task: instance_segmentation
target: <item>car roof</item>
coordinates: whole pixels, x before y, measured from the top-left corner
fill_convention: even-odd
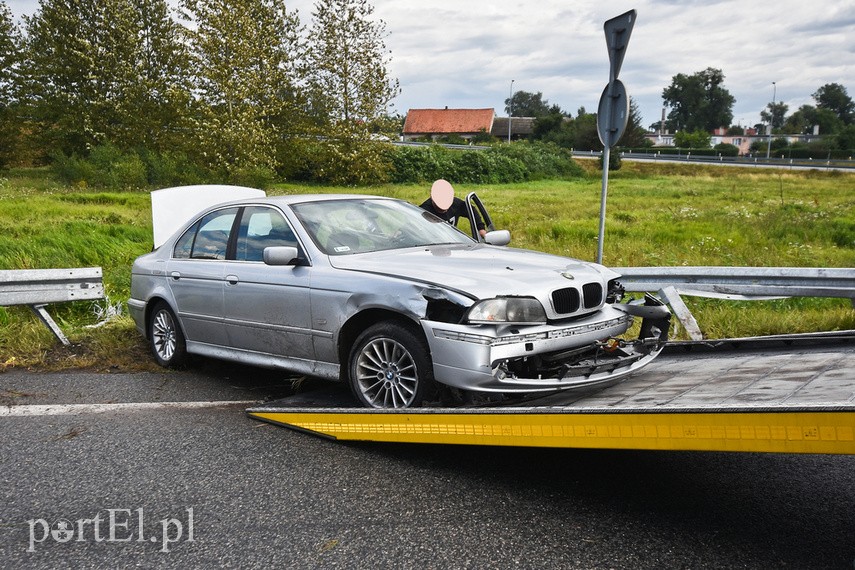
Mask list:
[[[226,204],[261,204],[288,205],[311,202],[320,202],[341,200],[364,199],[381,199],[398,200],[395,198],[373,195],[352,194],[295,194],[291,195],[283,195],[262,197],[231,201],[218,205],[219,206]]]

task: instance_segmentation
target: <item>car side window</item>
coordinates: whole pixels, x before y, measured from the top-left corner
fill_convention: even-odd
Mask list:
[[[235,259],[239,261],[262,261],[264,248],[275,246],[286,246],[299,247],[296,237],[290,226],[280,212],[268,207],[252,206],[246,207],[242,215],[235,255]]]
[[[233,224],[238,212],[238,208],[230,208],[209,213],[185,232],[177,242],[174,252],[174,257],[188,257],[186,253],[189,247],[189,258],[196,259],[225,260],[226,256],[229,238]]]
[[[191,254],[194,240],[200,223],[197,222],[187,230],[185,232],[176,242],[173,252],[173,257],[183,259],[189,258]]]

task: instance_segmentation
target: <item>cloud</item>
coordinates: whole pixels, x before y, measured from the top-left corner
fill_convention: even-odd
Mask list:
[[[734,120],[749,124],[758,123],[760,111],[773,99],[773,81],[777,83],[777,99],[787,102],[791,112],[803,104],[813,104],[810,94],[823,84],[835,82],[854,90],[855,17],[850,0],[780,0],[774,3],[737,0],[650,0],[601,2],[597,0],[496,1],[492,0],[432,0],[428,2],[403,2],[399,0],[374,0],[375,17],[386,21],[386,44],[391,53],[390,73],[401,81],[402,93],[394,102],[397,111],[403,113],[409,108],[448,107],[494,108],[502,115],[512,79],[515,89],[542,93],[545,99],[573,113],[581,106],[594,111],[608,78],[609,64],[602,23],[633,8],[638,12],[620,76],[631,95],[638,103],[646,125],[659,119],[662,105],[661,94],[677,73],[691,74],[711,66],[723,70],[726,87],[736,99]],[[315,0],[285,1],[290,10],[298,9],[303,23],[309,23]],[[31,13],[38,7],[37,0],[6,0],[14,14]]]

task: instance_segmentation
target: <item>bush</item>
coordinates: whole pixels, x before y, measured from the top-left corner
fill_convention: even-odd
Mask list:
[[[427,147],[394,147],[388,151],[391,159],[391,180],[396,183],[421,182],[430,181],[449,176],[449,173],[452,169],[452,152],[438,145],[432,145]]]
[[[460,145],[464,145],[468,144],[468,141],[459,135],[454,133],[447,135],[437,138],[436,142],[447,144]]]
[[[75,155],[68,156],[59,150],[51,155],[50,159],[53,172],[63,183],[76,185],[85,184],[89,184],[93,179],[95,175],[95,166],[85,159],[81,159]]]
[[[619,170],[622,166],[621,150],[619,147],[615,147],[610,151],[609,158],[609,171],[615,171]],[[598,161],[599,169],[603,170],[604,153],[600,155]]]
[[[254,188],[262,189],[266,189],[272,185],[276,178],[276,173],[271,169],[261,166],[256,166],[252,167],[247,167],[239,168],[232,172],[228,180],[232,184]]]
[[[91,152],[89,160],[95,170],[90,185],[108,188],[129,189],[145,187],[148,182],[145,165],[137,153],[124,153],[111,144],[105,144],[94,148]]]
[[[717,153],[723,156],[728,156],[733,157],[738,156],[739,152],[739,147],[728,143],[719,143],[712,148]]]
[[[179,152],[154,153],[144,149],[137,151],[122,151],[110,143],[93,148],[88,158],[81,158],[76,155],[68,156],[59,151],[51,156],[52,170],[59,179],[68,184],[118,189],[133,189],[151,186],[158,187],[165,187],[198,184],[207,182],[218,178],[213,172],[193,162],[186,154]],[[259,173],[241,172],[239,178],[251,181],[271,181],[273,176],[268,173]]]
[[[496,144],[482,150],[451,150],[438,145],[426,147],[394,147],[389,152],[392,165],[391,180],[397,183],[419,183],[443,178],[463,183],[505,183],[539,179],[583,176],[582,169],[573,161],[570,152],[553,144],[520,142],[509,144]]]
[[[528,172],[526,179],[532,180],[537,179],[571,177],[577,177],[583,174],[581,169],[575,162],[570,151],[555,144],[535,141],[530,143],[524,142],[497,145],[491,149],[496,153],[519,161]]]
[[[157,153],[141,150],[140,155],[146,167],[148,183],[155,187],[162,188],[176,186],[200,184],[213,179],[214,175],[207,169],[195,163],[185,154],[181,152],[173,152]]]

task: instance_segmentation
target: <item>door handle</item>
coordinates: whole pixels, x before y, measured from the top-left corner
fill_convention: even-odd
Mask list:
[[[238,284],[239,280],[239,278],[235,275],[226,275],[225,279],[230,285],[234,285]]]
[[[176,271],[172,271],[169,275],[173,278],[172,279],[176,280],[180,279],[181,276],[180,272]]]

